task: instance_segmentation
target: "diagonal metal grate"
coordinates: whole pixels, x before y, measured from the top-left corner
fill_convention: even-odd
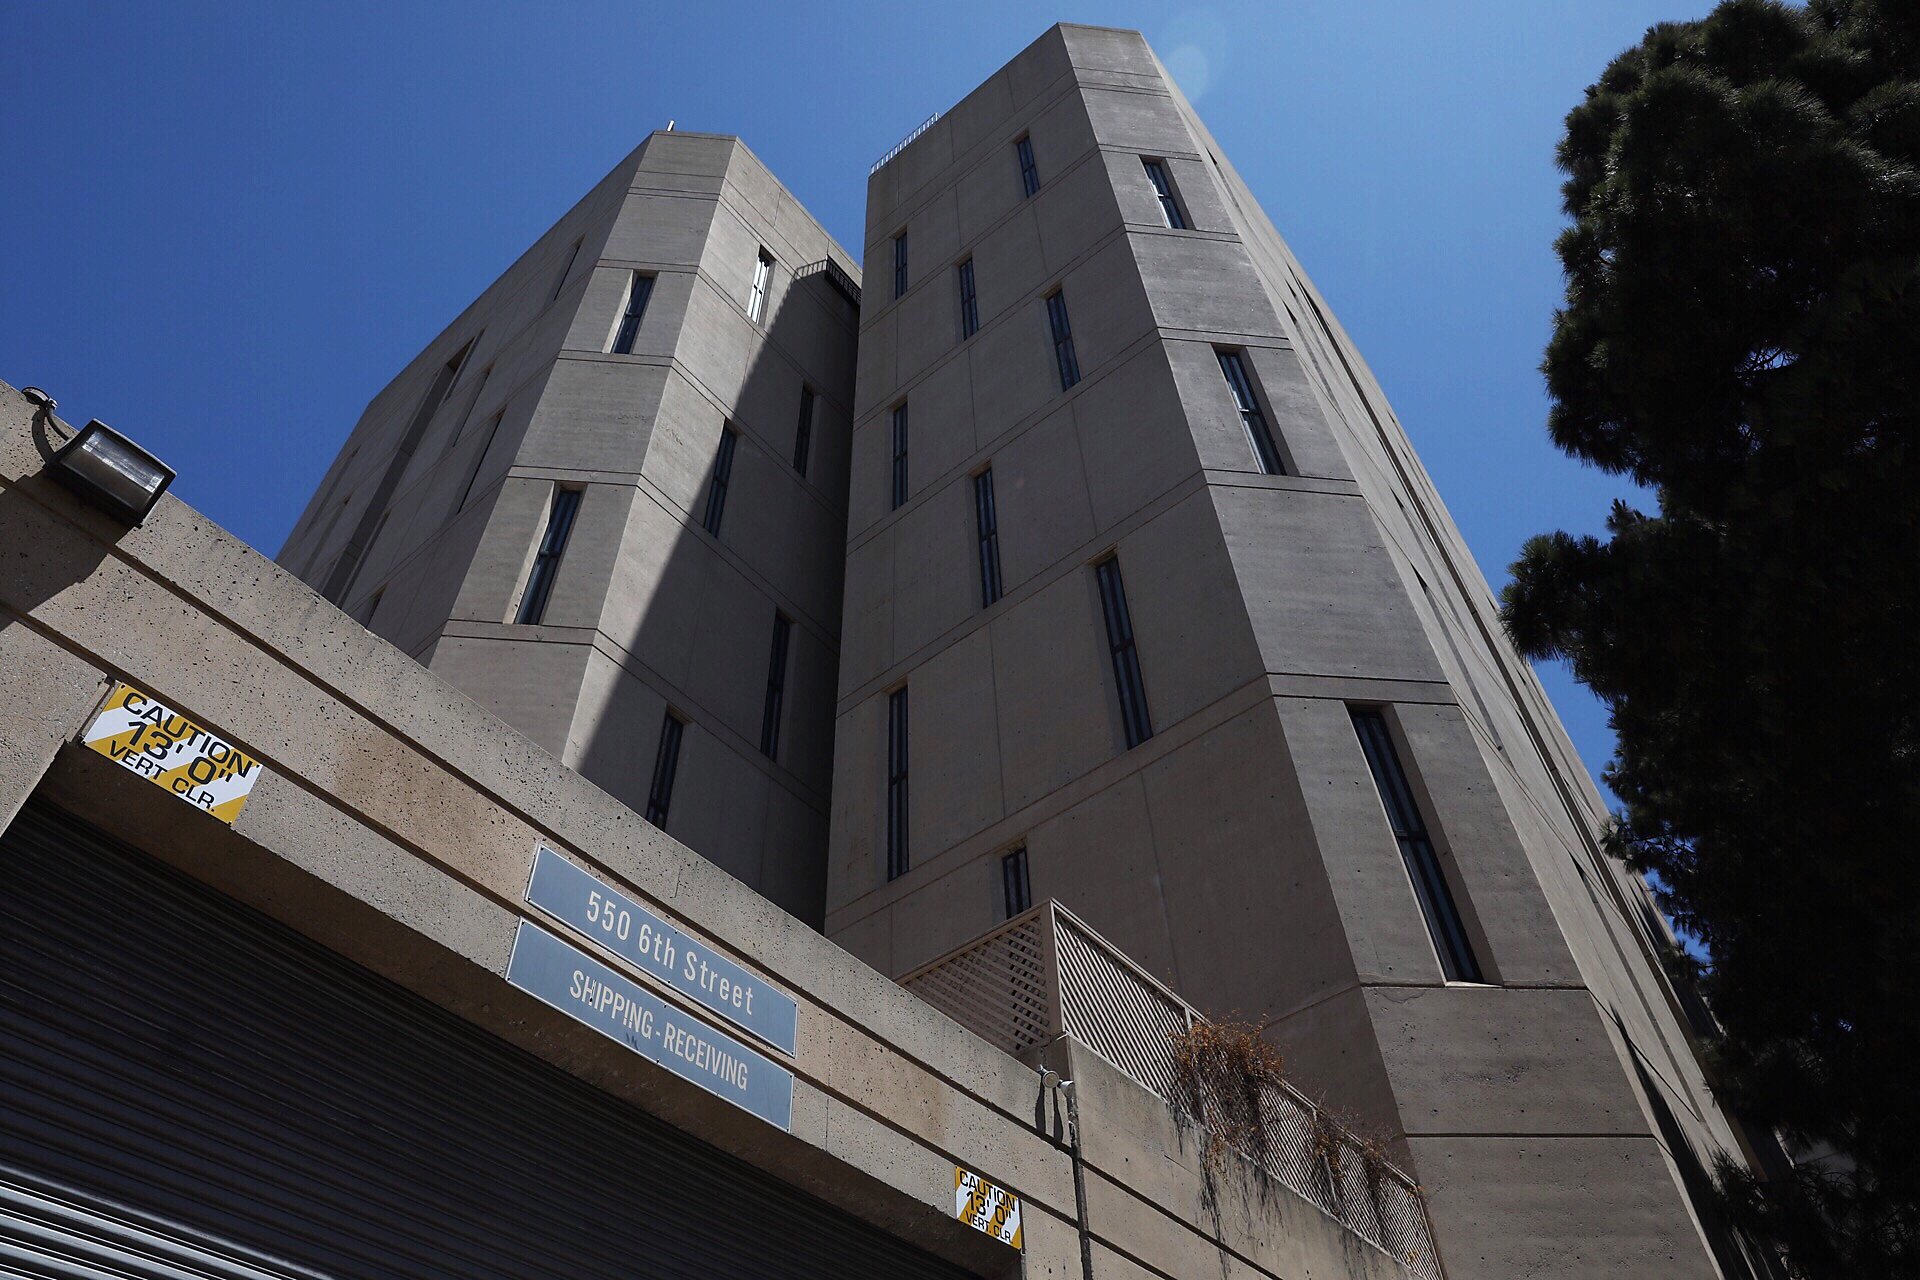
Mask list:
[[[1173,1106],[1184,1094],[1175,1063],[1176,1038],[1205,1017],[1067,910],[1049,901],[900,979],[900,984],[1010,1055],[1024,1056],[1063,1034],[1072,1036]],[[1284,1083],[1262,1086],[1257,1137],[1240,1153],[1251,1163],[1393,1258],[1418,1280],[1443,1280],[1423,1202],[1415,1183],[1296,1090]],[[1232,1107],[1225,1099],[1207,1097],[1198,1102],[1202,1110]]]

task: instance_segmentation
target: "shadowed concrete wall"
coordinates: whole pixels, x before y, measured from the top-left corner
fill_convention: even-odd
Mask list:
[[[889,974],[906,973],[1000,920],[1002,855],[1026,847],[1034,898],[1056,897],[1196,1004],[1268,1024],[1305,1089],[1387,1131],[1429,1189],[1444,1260],[1461,1275],[1714,1275],[1723,1243],[1697,1219],[1681,1180],[1741,1139],[1712,1102],[1656,950],[1667,940],[1642,884],[1601,857],[1595,835],[1605,810],[1535,679],[1499,633],[1488,588],[1371,375],[1237,176],[1138,34],[1063,25],[1038,40],[878,171],[869,184],[867,275],[891,284],[895,236],[908,236],[908,289],[869,289],[859,343],[827,923],[830,935]],[[1352,706],[1382,709],[1486,981],[1447,983],[1349,715]],[[1128,750],[1092,564],[1115,553],[1122,571],[1155,735]],[[887,880],[887,696],[904,686],[911,706],[907,873]],[[1216,354],[1240,351],[1287,466],[1276,476],[1259,466]],[[992,466],[1005,597],[983,609],[976,564],[972,477]],[[1062,392],[1044,301],[1057,288],[1070,314],[1081,380]],[[908,500],[892,510],[890,417],[909,407]],[[1163,163],[1190,225],[1175,231],[1162,218],[1143,160]],[[962,338],[955,265],[971,258],[981,327]],[[1014,145],[1029,137],[1042,185],[1026,196]]]
[[[635,808],[645,809],[667,711],[686,723],[665,826],[679,838],[805,920],[820,921],[839,627],[846,465],[857,307],[820,272],[795,271],[848,257],[736,138],[654,133],[375,398],[288,540],[279,559],[358,618]],[[580,508],[541,623],[516,623],[557,485],[581,489]],[[776,752],[760,751],[776,611],[792,624]],[[736,432],[726,504],[717,536],[701,526],[722,432]],[[651,294],[630,354],[611,351],[635,272],[651,279]],[[775,263],[762,316],[748,314],[756,263],[764,250]],[[813,391],[809,449],[796,453],[803,385]],[[435,382],[457,360],[451,388]]]

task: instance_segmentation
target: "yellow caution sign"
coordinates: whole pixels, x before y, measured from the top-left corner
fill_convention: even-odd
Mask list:
[[[957,1165],[955,1171],[955,1215],[958,1220],[1018,1250],[1023,1249],[1024,1243],[1021,1218],[1021,1203],[1017,1196],[987,1181],[978,1174]]]
[[[259,761],[133,686],[117,682],[102,710],[82,736],[85,745],[225,823],[232,824],[263,771]]]

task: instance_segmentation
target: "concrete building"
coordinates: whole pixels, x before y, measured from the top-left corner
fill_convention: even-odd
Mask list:
[[[738,139],[666,131],[650,136],[473,303],[372,401],[285,543],[278,559],[342,608],[600,785],[802,920],[820,923],[837,659],[848,435],[858,294],[846,255]]]
[[[9,1275],[177,1280],[608,1277],[930,1280],[1198,1276],[1420,1280],[1434,1269],[1406,1267],[1312,1203],[1229,1167],[1213,1172],[1163,1102],[1070,1039],[1051,1046],[1051,1064],[1073,1078],[1085,1142],[1068,1142],[1056,1090],[653,825],[193,509],[169,496],[135,529],[56,482],[72,426],[0,383],[0,945],[0,1265]],[[658,980],[610,930],[598,941],[529,882],[539,847],[585,883],[794,1013],[783,1034],[752,1035],[689,982]],[[145,761],[176,755],[242,766],[251,791],[219,817]],[[1015,1248],[955,1216],[963,1172],[1018,1194]],[[705,1051],[720,1046],[751,1060],[753,1087],[779,1086],[781,1107],[747,1110]],[[153,743],[96,734],[131,686],[145,702]],[[557,988],[521,975],[533,941],[565,955]],[[653,1013],[652,1026],[609,1015],[632,1006]],[[600,985],[569,995],[567,967]]]
[[[878,168],[869,180],[826,932],[884,972],[905,977],[1037,899],[1057,898],[1194,1005],[1264,1024],[1305,1086],[1385,1133],[1426,1188],[1442,1258],[1463,1276],[1710,1275],[1745,1266],[1692,1202],[1702,1162],[1743,1142],[1706,1089],[1678,994],[1657,961],[1667,935],[1643,883],[1600,855],[1604,806],[1532,673],[1502,636],[1491,594],[1376,381],[1248,190],[1138,33],[1065,26],[1047,33]]]
[[[273,565],[170,497],[131,531],[54,484],[69,426],[0,386],[0,632],[0,970],[24,975],[0,994],[0,1093],[0,1248],[39,1275],[76,1260],[141,1276],[693,1274],[1120,1277],[1734,1276],[1751,1264],[1697,1207],[1702,1165],[1745,1141],[1707,1091],[1646,887],[1599,854],[1603,806],[1378,385],[1256,202],[1137,33],[1057,26],[874,169],[861,271],[736,138],[652,134],[373,399]],[[1169,1036],[1191,1006],[1264,1024],[1297,1088],[1380,1133],[1423,1197],[1290,1092],[1269,1135],[1230,1160],[1169,1106]],[[260,766],[236,817],[182,805],[96,727],[131,699],[175,711]],[[969,1176],[1017,1193],[1025,1221],[1014,1250],[964,1220]],[[580,888],[584,920],[549,897],[553,876]]]

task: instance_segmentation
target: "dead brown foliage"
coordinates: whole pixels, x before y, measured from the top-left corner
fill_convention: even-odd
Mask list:
[[[1222,1170],[1230,1153],[1242,1152],[1258,1160],[1265,1154],[1266,1127],[1262,1120],[1261,1094],[1270,1086],[1278,1086],[1284,1077],[1284,1060],[1279,1050],[1262,1038],[1260,1026],[1242,1021],[1200,1022],[1174,1037],[1174,1063],[1182,1096],[1177,1102],[1206,1134],[1205,1160],[1214,1171]]]

